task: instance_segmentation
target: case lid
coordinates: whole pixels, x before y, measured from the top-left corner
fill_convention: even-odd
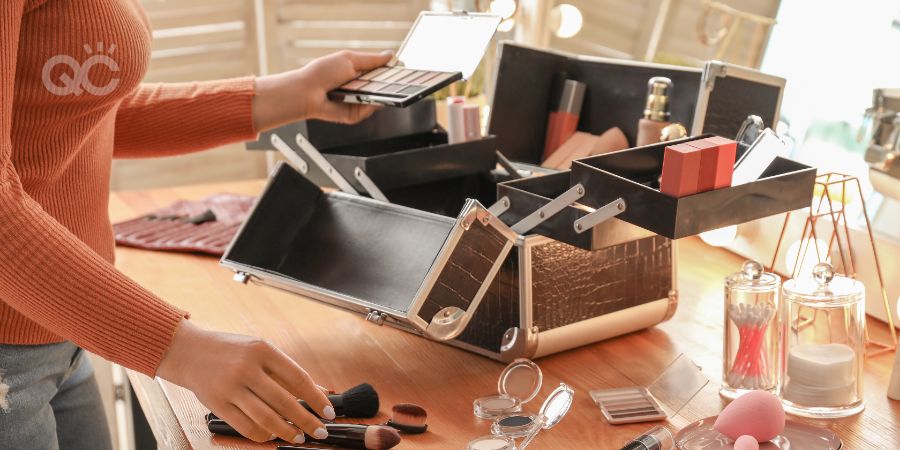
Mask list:
[[[819,263],[813,269],[810,277],[791,279],[784,284],[784,291],[786,298],[811,303],[853,303],[863,299],[865,289],[862,283],[849,277],[837,275],[831,265],[827,263]]]
[[[762,265],[757,260],[746,260],[742,266],[741,271],[732,274],[726,278],[726,286],[730,289],[745,291],[760,292],[769,292],[777,289],[780,284],[780,277],[773,273],[765,272]]]
[[[397,54],[396,59],[403,66],[410,69],[446,72],[461,72],[464,79],[468,79],[476,69],[502,18],[498,15],[479,13],[422,11],[406,37]]]

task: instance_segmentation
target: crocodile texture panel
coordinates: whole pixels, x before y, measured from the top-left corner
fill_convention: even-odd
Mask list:
[[[532,250],[532,301],[534,324],[542,331],[552,329],[667,297],[672,287],[672,245],[670,240],[659,236],[655,236],[597,250],[588,251],[555,241],[535,246]]]
[[[514,249],[507,257],[497,276],[491,284],[469,324],[457,340],[492,352],[499,353],[503,334],[510,328],[519,325],[519,302],[520,296],[519,285],[518,252]]]
[[[483,285],[490,282],[488,278],[490,271],[496,264],[500,264],[501,253],[504,247],[509,241],[495,229],[476,220],[471,225],[469,229],[464,231],[447,261],[441,269],[433,286],[417,314],[428,323],[442,308],[455,307],[466,311]]]

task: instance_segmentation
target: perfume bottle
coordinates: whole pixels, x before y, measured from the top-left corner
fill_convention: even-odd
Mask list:
[[[643,118],[639,120],[637,136],[637,146],[641,146],[653,144],[660,142],[660,137],[662,130],[670,124],[669,99],[673,85],[672,81],[668,78],[664,77],[653,77],[648,82],[648,93]]]

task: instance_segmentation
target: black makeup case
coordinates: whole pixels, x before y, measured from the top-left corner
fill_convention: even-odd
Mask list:
[[[363,314],[371,322],[401,327],[495,359],[508,361],[518,357],[536,358],[652,326],[670,318],[677,308],[676,241],[624,220],[635,199],[625,196],[609,198],[602,182],[581,184],[575,173],[544,171],[528,165],[540,162],[553,80],[561,70],[588,84],[579,129],[597,134],[618,125],[632,141],[643,110],[648,78],[663,75],[675,80],[671,118],[693,129],[733,137],[748,114],[757,114],[770,124],[777,117],[784,80],[730,66],[708,65],[706,70],[575,56],[505,43],[501,49],[490,122],[491,155],[496,145],[520,169],[527,169],[534,176],[502,181],[516,175],[494,170],[495,162],[421,183],[412,176],[403,187],[368,176],[392,200],[415,206],[411,208],[339,192],[323,193],[316,185],[328,185],[332,178],[310,165],[304,176],[281,164],[221,263],[237,272],[238,281],[258,281]],[[367,125],[366,137],[384,130],[373,121],[385,120],[393,131],[405,127],[405,135],[433,129],[433,113],[404,115],[428,104],[422,102],[407,109],[384,108]],[[460,247],[472,251],[469,259],[460,259],[459,267],[478,276],[442,277],[450,291],[465,287],[465,301],[426,303],[444,264],[438,255],[452,254]],[[331,132],[316,138],[322,124],[308,123],[302,129],[285,127],[262,137],[255,148],[272,148],[272,134],[294,146],[293,134],[312,141],[344,139]],[[458,247],[451,239],[440,239],[452,230],[482,230],[469,246]],[[348,216],[336,204],[364,205]],[[422,220],[439,230],[419,234]],[[643,153],[633,153],[636,164],[650,164]],[[337,169],[339,160],[325,151],[325,156]],[[461,213],[450,205],[465,204]],[[488,209],[480,206],[498,198]]]
[[[427,205],[422,197],[431,197],[427,192],[470,193],[479,183],[475,176],[491,171],[496,165],[496,138],[489,135],[477,140],[448,144],[448,133],[436,122],[435,101],[428,98],[406,108],[381,108],[371,117],[357,124],[345,125],[313,120],[292,123],[261,134],[258,140],[247,144],[247,148],[253,150],[277,150],[308,178],[320,186],[337,188],[349,193],[360,193],[376,198],[415,207]],[[464,201],[454,201],[452,215],[456,214]],[[437,209],[449,213],[447,207]]]

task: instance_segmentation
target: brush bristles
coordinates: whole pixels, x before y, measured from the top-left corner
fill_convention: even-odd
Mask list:
[[[381,426],[370,426],[366,429],[364,438],[365,448],[371,450],[384,450],[392,448],[399,444],[401,440],[401,437],[398,431],[392,428]]]
[[[418,427],[426,424],[427,417],[427,413],[424,408],[415,404],[403,403],[395,405],[392,409],[392,422],[398,424],[416,427]]]
[[[347,390],[341,394],[343,405],[343,410],[342,415],[347,417],[362,418],[368,418],[375,417],[378,413],[380,406],[379,397],[377,392],[371,385],[364,383]]]

